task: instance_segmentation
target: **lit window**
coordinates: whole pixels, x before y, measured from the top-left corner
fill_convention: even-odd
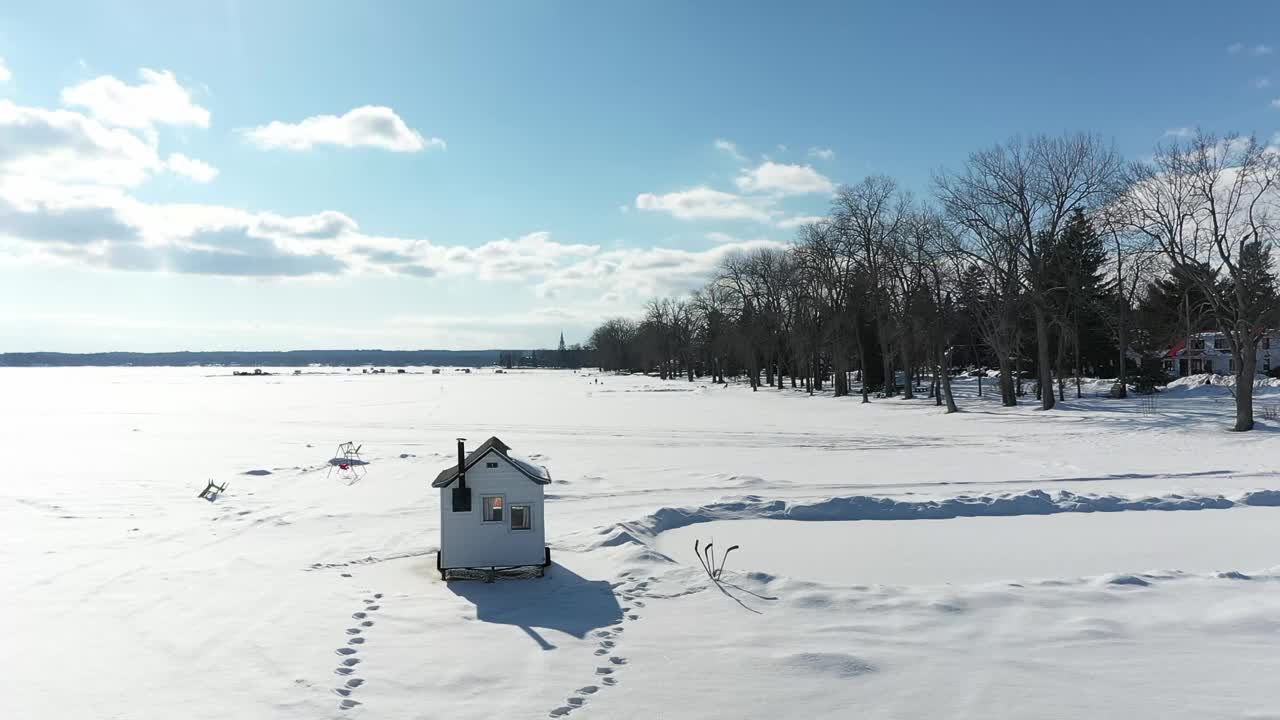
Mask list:
[[[501,522],[503,519],[503,510],[504,504],[503,497],[499,496],[487,496],[483,498],[483,522]]]
[[[526,505],[514,505],[510,507],[511,529],[516,530],[527,530],[531,528],[531,517],[530,506]]]

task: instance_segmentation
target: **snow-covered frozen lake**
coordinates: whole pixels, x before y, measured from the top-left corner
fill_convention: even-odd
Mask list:
[[[1229,510],[1188,512],[1069,513],[1047,516],[986,517],[912,521],[851,521],[731,520],[692,525],[658,534],[656,546],[662,553],[687,562],[695,562],[694,541],[713,542],[720,552],[733,544],[739,545],[726,561],[728,569],[743,568],[816,581],[850,585],[881,584],[899,585],[970,584],[1050,580],[1114,574],[1162,573],[1171,569],[1193,573],[1263,569],[1275,566],[1280,540],[1280,508],[1234,508]]]
[[[306,369],[264,377],[232,377],[228,368],[0,369],[6,480],[0,486],[0,574],[0,675],[5,681],[3,716],[28,719],[584,718],[862,717],[871,718],[1279,717],[1280,548],[1272,520],[1280,511],[1280,437],[1266,420],[1255,433],[1232,434],[1227,390],[1208,386],[1166,392],[1150,414],[1138,400],[1071,399],[1054,412],[1002,408],[965,378],[956,384],[963,413],[945,416],[928,399],[861,402],[796,392],[558,371],[384,374]],[[443,584],[434,570],[440,507],[430,479],[454,460],[456,436],[477,444],[492,434],[550,470],[545,525],[555,564],[543,580]],[[720,587],[711,583],[685,546],[707,536],[741,544]],[[329,457],[346,440],[362,444],[368,475],[350,486],[327,476]],[[195,499],[208,478],[230,485],[214,503]]]

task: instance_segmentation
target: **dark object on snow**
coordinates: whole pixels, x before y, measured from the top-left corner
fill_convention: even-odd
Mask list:
[[[221,485],[216,485],[212,479],[209,479],[204,489],[196,496],[201,499],[205,499],[211,502],[217,499],[219,495],[225,492],[228,483],[226,481]]]
[[[487,583],[491,583],[499,577],[509,577],[514,578],[527,577],[531,569],[535,577],[545,577],[546,569],[551,566],[551,551],[549,547],[545,547],[545,556],[543,564],[531,566],[526,565],[518,566],[479,568],[446,568],[442,567],[441,553],[437,550],[437,568],[442,580],[447,582],[451,580],[480,579]]]
[[[465,438],[457,438],[457,456],[456,477],[458,481],[458,485],[452,489],[452,512],[471,512],[472,505],[471,498],[471,490],[466,484],[465,474],[466,470]]]
[[[329,468],[326,477],[332,476],[334,469],[338,469],[338,478],[350,486],[363,478],[366,472],[364,466],[369,463],[361,458],[360,453],[362,446],[351,442],[340,443],[334,457],[329,460]]]
[[[711,580],[718,582],[720,578],[729,554],[734,550],[738,549],[739,545],[730,546],[725,552],[721,558],[719,568],[715,564],[715,557],[713,549],[713,543],[708,543],[701,553],[699,553],[699,545],[700,541],[695,540],[695,554],[699,555],[699,560]]]

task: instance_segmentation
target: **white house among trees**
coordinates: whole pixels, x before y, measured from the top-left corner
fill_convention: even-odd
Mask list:
[[[1229,342],[1224,334],[1217,332],[1203,332],[1194,334],[1174,345],[1165,355],[1163,362],[1165,372],[1171,377],[1175,378],[1204,373],[1235,375],[1235,365]],[[1280,333],[1269,331],[1262,336],[1255,350],[1256,360],[1256,373],[1269,374],[1280,362]]]
[[[467,455],[463,438],[458,438],[458,462],[441,471],[432,485],[440,490],[440,548],[437,555],[437,567],[446,581],[450,569],[494,569],[533,566],[544,568],[550,565],[550,550],[545,545],[544,504],[544,486],[552,482],[547,469],[510,453],[510,448],[497,437],[491,437]]]

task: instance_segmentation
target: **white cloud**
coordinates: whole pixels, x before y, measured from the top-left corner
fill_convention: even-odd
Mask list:
[[[178,153],[171,153],[166,162],[166,166],[170,171],[188,178],[199,183],[208,183],[218,176],[219,170],[213,166],[200,160]]]
[[[200,124],[208,119],[163,108],[154,95],[134,92],[147,85],[165,86],[172,74],[144,74],[144,85],[132,87],[97,80],[67,91],[65,101],[87,110],[34,108],[0,99],[0,257],[5,262],[87,266],[105,271],[192,274],[239,278],[330,278],[352,275],[452,279],[509,284],[543,295],[575,295],[569,311],[532,306],[518,309],[507,325],[549,326],[593,322],[603,314],[630,311],[651,294],[683,292],[702,285],[728,253],[781,245],[769,239],[742,240],[714,235],[715,247],[701,250],[643,247],[605,249],[599,243],[560,241],[544,230],[473,245],[444,244],[421,238],[365,234],[353,218],[333,210],[291,216],[212,204],[148,202],[127,191],[158,173],[172,172],[199,182],[213,181],[219,171],[207,162],[176,152],[159,155],[158,123]],[[358,109],[342,117],[313,119],[265,133],[266,142],[286,147],[365,144],[406,150],[431,145],[387,108]],[[681,219],[744,219],[768,224],[779,215],[774,196],[747,197],[702,186],[680,192],[637,195],[634,208],[664,212]],[[146,107],[123,107],[126,97],[141,97]],[[390,123],[362,121],[365,109]]]
[[[345,214],[334,211],[324,211],[314,215],[305,216],[285,217],[270,213],[260,214],[257,226],[260,231],[267,234],[290,236],[313,240],[324,240],[336,238],[345,234],[358,232],[358,226],[354,220]]]
[[[1250,46],[1247,46],[1240,42],[1235,42],[1227,47],[1227,53],[1235,55],[1246,52],[1250,55],[1259,57],[1269,55],[1273,53],[1274,49],[1271,45],[1261,43]]]
[[[1270,77],[1262,76],[1255,79],[1253,83],[1254,87],[1259,89],[1263,89],[1269,87],[1271,83]]]
[[[769,160],[754,168],[746,171],[734,181],[738,187],[745,192],[755,192],[768,193],[782,196],[812,193],[828,193],[834,191],[834,184],[826,177],[809,165],[781,164]]]
[[[702,185],[688,190],[664,194],[642,193],[635,198],[636,209],[670,213],[675,218],[685,220],[753,220],[767,223],[769,216],[758,203],[734,194],[715,190]]]
[[[162,168],[154,143],[143,139],[125,129],[106,127],[96,120],[72,111],[20,106],[8,100],[0,100],[0,172],[68,182],[91,182],[106,185],[137,185]]]
[[[0,83],[8,82],[12,78],[12,74],[6,65],[3,57],[0,57]]]
[[[167,70],[159,71],[144,68],[139,71],[143,81],[137,85],[130,85],[112,76],[105,75],[65,89],[61,93],[62,102],[67,105],[85,108],[91,116],[108,125],[138,129],[149,129],[158,124],[207,128],[210,123],[210,111],[192,102],[191,92],[179,84],[173,73]]]
[[[1170,128],[1164,132],[1164,137],[1172,137],[1185,138],[1190,137],[1194,134],[1194,130],[1189,127]]]
[[[1280,108],[1280,98],[1278,98],[1271,101],[1271,106],[1276,108]]]
[[[473,249],[455,248],[448,253],[452,266],[451,270],[456,273],[472,272],[479,278],[487,280],[516,280],[544,274],[555,269],[564,261],[594,255],[599,251],[599,245],[563,244],[551,240],[548,232],[542,231],[525,235],[515,240],[503,239],[486,243]]]
[[[735,160],[741,162],[746,162],[746,157],[740,151],[736,143],[729,140],[716,138],[713,144],[715,148],[727,154]]]
[[[468,277],[480,280],[533,284],[561,268],[599,253],[599,245],[558,243],[546,232],[535,232],[513,239],[498,239],[475,247],[437,244],[427,240],[365,235],[352,218],[333,210],[305,216],[288,216],[206,204],[143,203],[117,189],[69,185],[0,173],[0,248],[20,250],[45,261],[78,263],[109,270],[279,278],[365,273],[419,277]]]
[[[776,226],[782,229],[794,229],[806,225],[820,222],[827,219],[823,216],[796,216],[777,221]]]
[[[822,147],[812,147],[807,151],[808,156],[823,160],[830,160],[834,158],[835,154],[833,149]]]
[[[703,286],[714,274],[727,256],[760,248],[783,248],[783,243],[765,239],[739,240],[717,232],[709,237],[721,243],[704,251],[667,248],[633,248],[613,250],[599,253],[551,273],[536,289],[542,296],[555,296],[568,291],[591,292],[609,291],[611,303],[638,301],[657,295],[683,294]]]
[[[419,132],[410,128],[391,108],[379,106],[362,106],[349,111],[342,116],[322,115],[309,117],[296,124],[277,121],[245,131],[246,137],[257,146],[266,149],[308,150],[318,145],[331,145],[345,147],[373,147],[398,152],[417,152],[430,147],[445,149],[446,142],[439,138],[426,138]]]

